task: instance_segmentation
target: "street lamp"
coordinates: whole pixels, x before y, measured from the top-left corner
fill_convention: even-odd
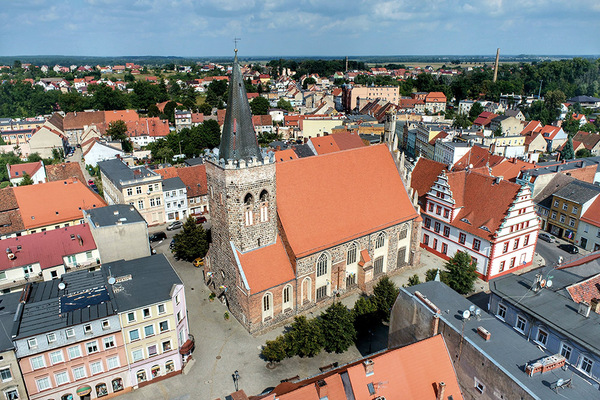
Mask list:
[[[239,389],[238,388],[238,384],[240,377],[238,371],[239,370],[235,370],[234,375],[233,373],[233,377],[235,388],[236,393]]]

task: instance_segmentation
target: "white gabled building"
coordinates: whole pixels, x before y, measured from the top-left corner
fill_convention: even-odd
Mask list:
[[[534,209],[530,189],[492,176],[473,171],[447,172],[443,169],[425,196],[422,209],[423,225],[421,244],[425,249],[445,259],[449,259],[458,251],[467,251],[477,262],[477,274],[486,281],[532,264],[539,227],[539,221]]]
[[[188,207],[186,186],[180,177],[174,177],[166,179],[162,181],[166,222],[169,223],[178,220],[185,220],[188,216]]]

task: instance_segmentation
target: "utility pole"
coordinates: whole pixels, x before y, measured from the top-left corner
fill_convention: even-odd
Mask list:
[[[540,85],[538,93],[538,101],[541,97],[541,91],[543,80],[540,80]]]

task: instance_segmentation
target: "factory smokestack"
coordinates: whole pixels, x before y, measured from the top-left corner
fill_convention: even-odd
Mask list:
[[[497,80],[498,69],[499,59],[499,53],[500,49],[498,48],[497,47],[497,52],[495,62],[494,71],[493,82],[495,83]]]

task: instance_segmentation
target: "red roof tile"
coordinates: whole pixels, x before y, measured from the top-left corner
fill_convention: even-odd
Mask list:
[[[285,150],[276,151],[275,154],[276,162],[281,162],[291,160],[299,158],[293,149],[287,149]]]
[[[295,274],[284,247],[281,239],[278,235],[276,242],[272,245],[266,246],[244,253],[236,252],[252,294],[258,293],[281,284],[295,279]]]
[[[30,177],[34,175],[42,166],[41,160],[37,162],[10,165],[9,168],[10,175],[9,179],[22,178],[27,173]]]
[[[320,155],[340,151],[340,150],[331,134],[326,136],[318,137],[314,137],[309,139],[313,145],[317,154]]]
[[[580,218],[581,221],[591,224],[597,227],[600,227],[600,197],[599,195]]]
[[[452,223],[455,227],[481,238],[491,239],[500,226],[521,187],[520,185],[504,180],[497,182],[495,178],[472,171],[460,171],[447,174],[449,184],[458,214],[453,219]],[[480,228],[483,226],[487,227],[488,231]],[[462,221],[464,217],[468,222]]]
[[[42,269],[58,266],[64,263],[63,257],[97,249],[88,224],[81,224],[23,236],[6,239],[0,241],[2,249],[10,249],[16,257],[11,261],[6,257],[0,257],[0,270],[6,270],[21,267],[39,262]],[[21,246],[19,250],[16,246]]]
[[[566,289],[573,300],[573,301],[577,303],[586,302],[590,304],[592,299],[600,298],[600,274],[580,282],[579,282],[567,287]]]
[[[340,132],[330,135],[334,140],[340,150],[346,150],[356,148],[364,147],[365,145],[363,141],[360,137],[359,134],[353,133],[347,131],[345,132]]]
[[[442,171],[447,169],[447,165],[443,163],[434,161],[423,157],[418,159],[418,160],[412,172],[411,187],[416,191],[419,198],[419,204],[423,207],[424,203],[423,201],[427,193],[436,180],[439,175]]]
[[[519,175],[520,171],[528,169],[535,168],[535,164],[513,158],[511,159],[505,159],[501,162],[492,167],[492,175],[498,177],[502,177],[507,180],[514,182]]]
[[[101,197],[90,189],[83,183],[71,178],[63,181],[50,182],[34,185],[14,187],[14,192],[22,217],[25,228],[31,229],[84,218],[81,210],[93,208],[102,207],[107,205]]]
[[[171,167],[159,169],[156,169],[155,172],[161,175],[165,179],[176,177],[180,178],[186,186],[187,193],[187,197],[195,197],[205,195],[208,193],[207,184],[206,169],[204,164],[185,167]]]
[[[55,181],[62,181],[71,178],[75,178],[81,182],[85,182],[85,178],[81,169],[80,165],[76,162],[69,163],[65,163],[49,165],[46,165],[45,168],[48,182]]]
[[[325,373],[307,379],[296,383],[285,382],[277,386],[272,392],[278,400],[318,400],[324,396],[317,391],[318,382],[324,380],[326,385],[328,400],[347,400],[347,396],[341,381],[341,374],[346,372],[355,400],[371,400],[377,397],[389,399],[435,399],[438,382],[446,383],[444,398],[451,397],[455,400],[463,400],[457,377],[447,348],[441,334],[437,335],[406,346],[370,356],[369,359],[372,363],[373,373],[368,375],[365,373],[364,359]],[[376,394],[369,393],[369,384],[372,384]]]
[[[277,206],[280,219],[291,248],[298,258],[335,245],[418,217],[416,212],[410,201],[391,155],[385,145],[376,145],[347,150],[316,157],[301,158],[277,164]]]

